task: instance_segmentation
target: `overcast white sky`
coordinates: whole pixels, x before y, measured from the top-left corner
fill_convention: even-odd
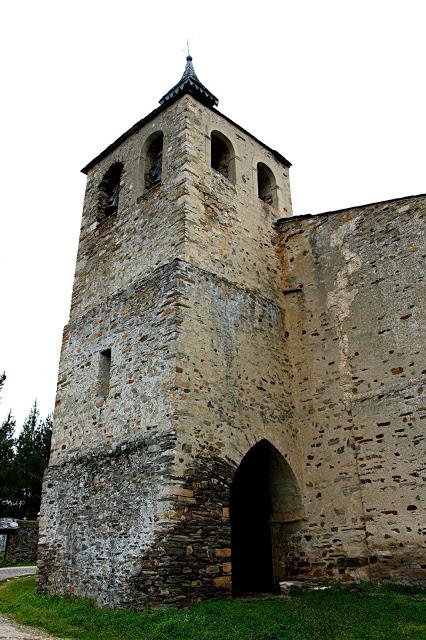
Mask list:
[[[53,409],[62,327],[67,322],[85,181],[79,169],[140,118],[157,106],[158,99],[179,79],[184,67],[188,37],[198,78],[220,98],[219,109],[290,160],[294,214],[311,213],[426,192],[425,140],[425,30],[426,4],[423,0],[291,1],[272,2],[176,1],[44,0],[10,0],[0,4],[0,52],[2,63],[1,137],[0,330],[0,370],[5,369],[8,376],[0,408],[0,419],[11,407],[20,424],[36,397],[44,414]]]

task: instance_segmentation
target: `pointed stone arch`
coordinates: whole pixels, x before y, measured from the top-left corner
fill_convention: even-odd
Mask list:
[[[266,439],[262,439],[247,452],[236,471],[232,482],[230,500],[232,571],[232,589],[234,594],[245,592],[263,592],[272,591],[278,587],[278,582],[291,572],[288,551],[287,534],[293,535],[294,524],[303,519],[303,511],[302,496],[297,479],[290,466],[281,453]]]

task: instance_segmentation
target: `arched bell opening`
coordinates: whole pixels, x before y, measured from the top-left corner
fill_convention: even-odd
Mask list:
[[[146,191],[162,183],[163,146],[163,135],[161,131],[158,131],[151,135],[146,144],[146,151],[144,161],[144,185]]]
[[[273,173],[269,167],[260,161],[257,165],[257,175],[258,197],[265,203],[276,208],[278,207],[277,186],[275,178]]]
[[[245,456],[235,474],[231,488],[230,506],[232,569],[232,590],[234,594],[253,592],[270,592],[279,588],[279,583],[286,575],[288,548],[286,537],[287,533],[291,535],[294,523],[303,518],[301,493],[296,478],[289,465],[279,451],[265,439],[251,448]]]
[[[120,183],[123,170],[123,164],[120,162],[115,162],[108,170],[105,174],[99,186],[98,195],[97,220],[101,222],[110,216],[116,213],[118,209],[120,188]]]
[[[219,131],[211,131],[211,167],[217,172],[234,184],[236,180],[235,176],[236,172],[235,165],[235,151],[229,139]]]

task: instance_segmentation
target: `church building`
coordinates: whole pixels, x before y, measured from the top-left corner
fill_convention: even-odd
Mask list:
[[[99,606],[147,608],[187,605],[208,598],[277,590],[282,580],[387,580],[406,583],[425,583],[424,520],[424,402],[421,397],[424,386],[424,220],[426,196],[421,195],[314,215],[292,216],[288,160],[217,110],[218,100],[198,79],[189,55],[183,77],[160,99],[160,106],[118,138],[83,169],[87,181],[69,322],[64,329],[57,388],[51,456],[44,483],[40,524],[38,589],[45,593],[92,598]]]

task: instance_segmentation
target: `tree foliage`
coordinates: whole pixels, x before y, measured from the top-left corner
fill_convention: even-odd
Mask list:
[[[3,386],[6,379],[6,375],[4,371],[1,375],[0,373],[0,398],[1,396],[1,391]]]
[[[42,483],[43,475],[49,459],[52,425],[52,416],[48,415],[45,419],[41,419],[37,406],[35,402],[28,415],[19,434],[15,435],[16,423],[11,411],[0,427],[0,517],[8,517],[36,519],[40,508]],[[0,392],[7,376],[0,374]]]
[[[10,411],[8,416],[2,423],[0,427],[0,516],[5,516],[12,515],[10,512],[11,502],[16,498],[14,482],[13,466],[15,455],[15,445],[14,434],[16,423]]]

